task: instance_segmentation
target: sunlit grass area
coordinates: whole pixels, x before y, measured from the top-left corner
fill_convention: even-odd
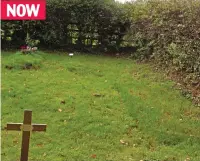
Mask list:
[[[173,88],[174,83],[166,79],[162,73],[156,73],[152,71],[150,66],[146,64],[138,64],[132,60],[102,56],[93,55],[75,54],[71,59],[66,53],[59,54],[39,53],[39,67],[30,69],[16,68],[5,68],[6,65],[12,64],[16,56],[11,53],[3,52],[2,55],[2,128],[9,122],[23,122],[23,109],[29,109],[33,110],[33,123],[45,123],[48,125],[46,133],[32,133],[31,140],[29,157],[30,161],[88,161],[92,160],[105,161],[138,161],[142,160],[151,161],[155,160],[160,161],[199,161],[200,147],[200,113],[198,108],[180,94],[181,93]],[[2,161],[15,161],[19,160],[21,143],[21,132],[7,131],[2,129]],[[34,64],[36,59],[28,58]],[[26,62],[25,57],[22,62]]]

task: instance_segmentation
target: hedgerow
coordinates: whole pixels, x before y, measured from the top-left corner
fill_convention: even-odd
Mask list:
[[[119,5],[112,0],[47,0],[47,17],[45,21],[2,21],[2,27],[4,31],[4,35],[2,38],[2,48],[10,48],[23,45],[28,34],[32,40],[39,40],[40,44],[39,43],[40,47],[47,48],[57,48],[61,49],[68,48],[73,48],[84,49],[85,47],[92,48],[106,48],[113,47],[117,49],[120,45],[128,25],[128,19],[125,15],[123,8],[123,6]]]
[[[130,44],[137,47],[137,52],[132,56],[140,59],[153,60],[157,63],[165,67],[170,67],[174,71],[181,73],[187,73],[184,77],[184,81],[186,82],[190,81],[196,86],[199,91],[200,89],[200,16],[200,0],[168,0],[164,1],[160,0],[146,0],[144,1],[137,1],[130,4],[125,7],[128,8],[128,14],[132,22],[130,29],[126,37],[127,40],[131,42]]]

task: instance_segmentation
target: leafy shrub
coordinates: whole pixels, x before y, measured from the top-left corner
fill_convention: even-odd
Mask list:
[[[92,46],[99,46],[102,48],[106,47],[111,44],[113,40],[115,40],[115,44],[118,48],[121,42],[126,30],[126,26],[128,25],[127,19],[123,10],[122,6],[117,4],[114,0],[59,0],[47,0],[47,19],[44,21],[2,21],[2,28],[5,32],[5,35],[9,35],[10,30],[14,33],[10,36],[12,39],[11,43],[14,47],[17,43],[17,46],[22,45],[26,40],[26,44],[33,47],[40,43],[40,47],[51,48],[72,48],[75,46],[80,49],[86,46],[92,48]],[[9,47],[6,39],[2,43],[2,48],[6,48]]]
[[[132,23],[129,31],[126,37],[129,42],[130,40],[133,46],[137,47],[137,51],[134,57],[142,59],[155,60],[159,64],[166,67],[173,67],[177,71],[187,73],[190,75],[191,73],[197,78],[196,76],[200,76],[200,21],[199,17],[200,13],[200,1],[194,0],[169,0],[165,1],[155,0],[146,0],[142,1],[138,0],[126,6],[128,14]]]
[[[35,40],[30,38],[29,34],[28,33],[25,41],[28,46],[33,47],[37,46],[40,42],[39,40]]]
[[[8,69],[37,69],[41,67],[43,58],[41,55],[41,53],[35,54],[28,54],[24,55],[23,53],[19,52],[18,52],[15,54],[10,56],[9,61],[10,59],[9,64],[7,63],[5,67]]]

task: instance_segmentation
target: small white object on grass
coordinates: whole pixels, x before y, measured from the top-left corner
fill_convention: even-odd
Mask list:
[[[32,51],[37,51],[38,49],[38,47],[34,47],[33,46]]]
[[[73,53],[69,53],[69,55],[71,58],[74,54]]]

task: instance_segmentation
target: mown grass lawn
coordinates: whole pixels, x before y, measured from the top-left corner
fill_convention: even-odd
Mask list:
[[[200,161],[200,113],[198,108],[180,94],[181,93],[173,88],[174,83],[165,79],[163,74],[153,72],[149,66],[145,64],[137,64],[132,60],[112,58],[103,56],[81,55],[75,55],[72,59],[66,54],[41,54],[44,58],[40,69],[34,70],[6,69],[5,64],[11,63],[9,58],[12,53],[2,52],[2,82],[1,86],[2,94],[2,128],[9,122],[21,122],[23,119],[23,113],[24,109],[29,109],[33,110],[33,123],[48,123],[47,133],[32,133],[29,157],[30,161],[107,161],[138,161],[142,160],[151,161],[155,160],[164,161]],[[8,131],[2,130],[2,161],[14,161],[19,160],[20,155],[21,137],[21,132]]]

